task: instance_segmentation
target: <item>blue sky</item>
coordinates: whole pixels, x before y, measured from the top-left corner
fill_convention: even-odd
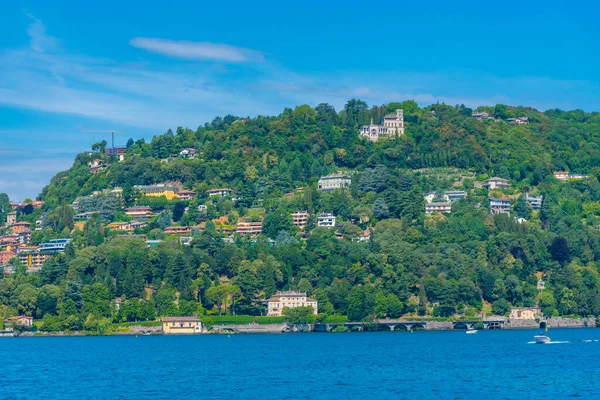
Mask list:
[[[600,25],[595,17],[600,9],[594,2],[512,2],[437,1],[404,3],[396,1],[362,2],[355,1],[253,2],[220,2],[178,1],[176,6],[164,2],[107,0],[100,2],[55,0],[51,1],[15,1],[3,5],[0,20],[0,192],[6,192],[16,201],[35,196],[57,171],[70,167],[75,154],[88,149],[101,136],[81,133],[81,129],[119,129],[127,133],[117,137],[117,144],[124,144],[128,137],[152,137],[178,125],[194,128],[217,116],[230,113],[242,116],[277,114],[287,106],[328,102],[340,109],[349,98],[359,97],[370,105],[412,99],[423,105],[438,102],[474,106],[500,103],[548,108],[600,110],[600,57],[599,53]]]

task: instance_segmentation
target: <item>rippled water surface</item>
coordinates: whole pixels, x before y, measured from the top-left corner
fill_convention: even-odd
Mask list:
[[[259,335],[232,335],[109,337],[38,338],[0,338],[0,399],[61,399],[84,398],[104,399],[187,398],[283,399],[345,398],[380,399],[410,398],[461,399],[492,398],[521,399],[600,398],[600,329],[556,329],[547,333],[556,344],[538,345],[530,343],[536,331],[482,331],[474,335],[467,335],[463,332],[383,332]]]

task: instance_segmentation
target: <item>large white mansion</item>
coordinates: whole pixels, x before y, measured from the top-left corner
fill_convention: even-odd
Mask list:
[[[381,134],[389,138],[392,138],[404,135],[404,124],[403,109],[397,109],[395,114],[389,114],[384,116],[383,121],[383,125],[374,125],[372,120],[370,125],[361,126],[360,135],[371,141],[377,142]]]

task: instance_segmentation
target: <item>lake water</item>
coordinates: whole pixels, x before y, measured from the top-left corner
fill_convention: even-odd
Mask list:
[[[237,335],[106,337],[0,338],[0,399],[61,399],[84,398],[104,399],[187,398],[283,399],[348,398],[375,399],[420,398],[453,399],[513,398],[517,399],[600,398],[600,329],[555,329],[547,333],[557,344],[541,345],[530,344],[535,331],[481,331],[475,335],[467,335],[463,332],[385,332]]]

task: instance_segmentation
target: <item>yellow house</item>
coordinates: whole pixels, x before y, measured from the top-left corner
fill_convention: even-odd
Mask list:
[[[533,320],[540,315],[540,309],[536,307],[524,307],[522,308],[511,308],[510,319]]]
[[[157,197],[164,196],[170,201],[177,197],[178,189],[173,186],[166,184],[156,184],[154,185],[134,185],[134,188],[140,191],[144,196],[153,197]]]
[[[194,317],[185,316],[183,317],[164,317],[161,319],[162,323],[162,330],[164,334],[196,334],[202,332],[202,323],[198,318]]]

